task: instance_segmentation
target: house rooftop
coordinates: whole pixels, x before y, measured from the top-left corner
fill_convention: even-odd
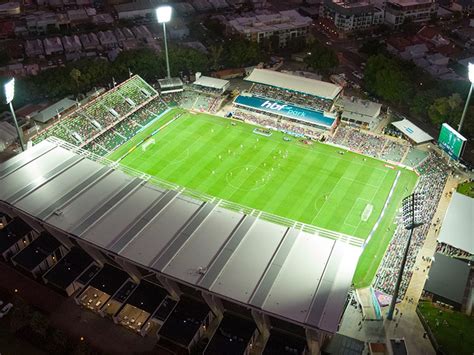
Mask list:
[[[147,281],[142,281],[138,286],[131,294],[127,300],[127,304],[131,305],[145,311],[149,313],[153,313],[162,302],[167,295],[167,293],[165,289],[155,284],[151,283]]]
[[[3,253],[11,247],[32,230],[30,226],[20,218],[15,218],[2,229],[0,231],[0,252]]]

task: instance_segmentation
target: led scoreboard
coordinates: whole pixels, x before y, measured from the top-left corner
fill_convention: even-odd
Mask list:
[[[453,159],[458,160],[462,154],[466,140],[466,138],[464,137],[454,129],[446,123],[443,123],[441,129],[440,134],[438,140],[438,145]]]

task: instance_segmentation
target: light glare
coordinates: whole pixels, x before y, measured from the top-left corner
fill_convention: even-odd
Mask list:
[[[8,104],[13,101],[14,97],[14,89],[15,79],[13,78],[8,82],[4,84],[5,95],[6,99],[6,104]]]
[[[474,65],[473,63],[469,63],[468,66],[468,75],[470,82],[474,84]]]
[[[159,23],[166,23],[170,21],[172,13],[172,8],[169,6],[161,6],[156,9],[157,18]]]

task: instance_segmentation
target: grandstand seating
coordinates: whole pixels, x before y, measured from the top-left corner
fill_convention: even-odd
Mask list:
[[[124,118],[149,100],[157,95],[155,90],[138,76],[135,76],[128,80],[90,102],[54,123],[50,127],[33,137],[33,142],[37,143],[51,136],[55,136],[73,144],[81,146],[84,145],[100,133],[119,122]]]
[[[86,149],[94,153],[102,156],[106,155],[127,141],[137,133],[141,129],[158,115],[164,111],[167,107],[166,103],[159,98],[156,98],[145,105],[139,110],[133,113],[124,120],[115,125],[112,129],[108,130],[95,139],[84,147]]]
[[[332,106],[332,101],[307,94],[287,90],[270,86],[259,84],[254,84],[250,91],[253,95],[271,99],[296,105],[306,108],[314,110],[323,111],[329,111]]]

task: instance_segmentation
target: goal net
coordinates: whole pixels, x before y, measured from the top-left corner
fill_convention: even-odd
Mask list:
[[[142,147],[142,151],[146,151],[149,146],[155,144],[155,139],[153,138],[151,138],[147,140],[140,146]]]
[[[366,222],[369,218],[373,210],[373,205],[371,204],[367,204],[363,212],[362,213],[361,218],[363,222]]]

